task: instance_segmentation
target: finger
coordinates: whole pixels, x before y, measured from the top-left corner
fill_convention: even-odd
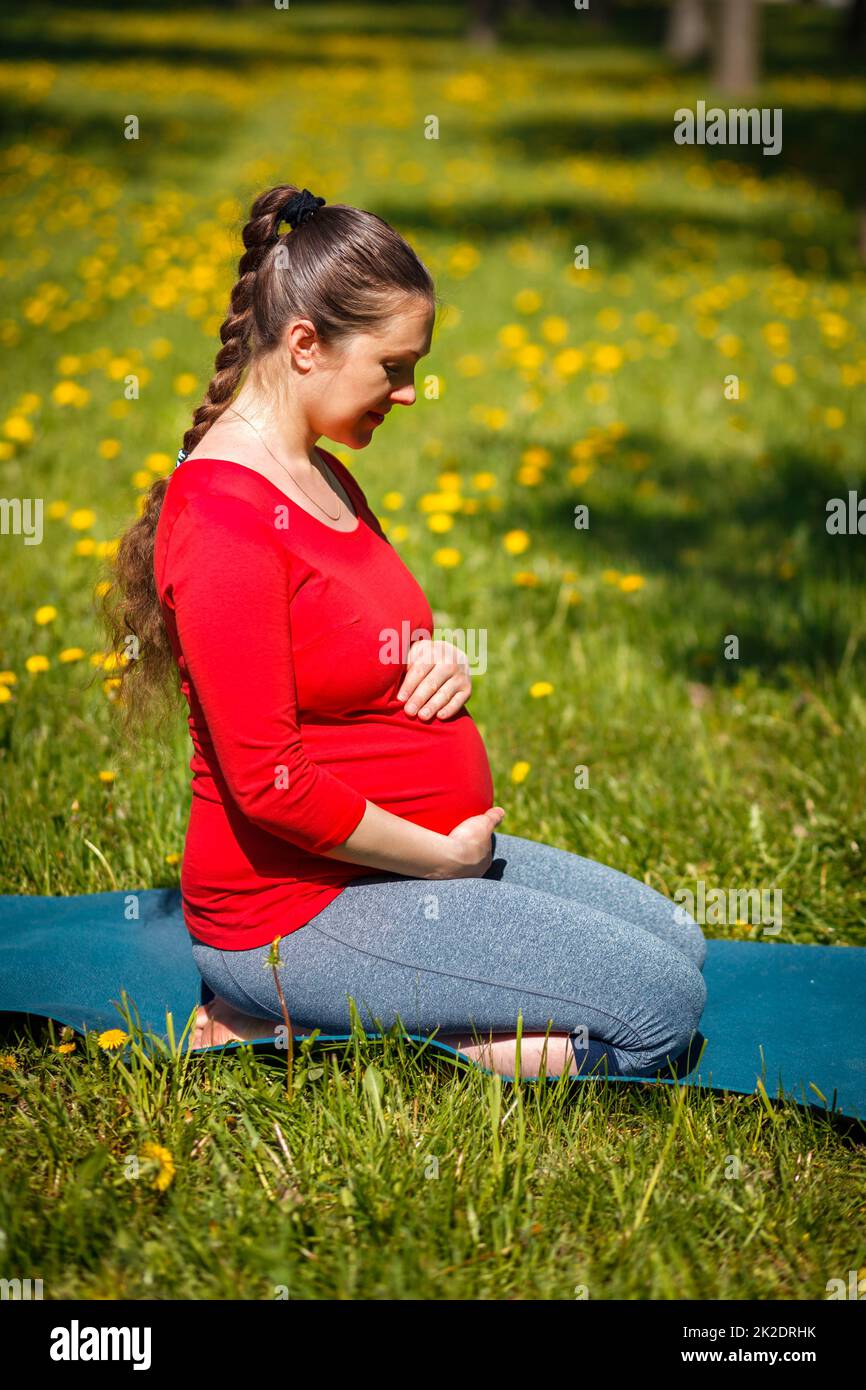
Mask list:
[[[408,669],[399,689],[397,697],[402,700],[414,692],[420,682],[432,668],[433,663],[425,661],[415,661],[409,665]]]
[[[410,697],[405,705],[406,711],[410,714],[415,714],[439,689],[449,679],[448,674],[435,667],[420,683]]]
[[[466,702],[467,696],[462,692],[458,692],[448,703],[447,705],[437,711],[437,719],[444,720],[454,716]]]
[[[419,710],[419,717],[431,717],[449,703],[457,696],[463,694],[462,688],[463,683],[460,677],[453,677],[443,682],[434,694]]]

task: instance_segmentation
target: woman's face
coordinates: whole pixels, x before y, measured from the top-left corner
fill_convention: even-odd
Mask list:
[[[309,423],[313,432],[357,450],[366,447],[394,405],[412,405],[416,399],[414,372],[417,361],[429,353],[435,314],[430,303],[413,295],[378,331],[353,335],[330,352],[317,343],[311,357],[313,368],[304,377],[302,390]]]

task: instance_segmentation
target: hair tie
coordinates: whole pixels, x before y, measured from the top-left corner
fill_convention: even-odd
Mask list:
[[[324,198],[313,195],[310,190],[304,188],[301,192],[294,194],[277,212],[274,227],[274,232],[277,237],[280,222],[287,221],[294,231],[313,215],[318,207],[327,203]]]
[[[182,446],[178,452],[177,458],[176,462],[175,467],[179,466],[188,456],[187,452]]]

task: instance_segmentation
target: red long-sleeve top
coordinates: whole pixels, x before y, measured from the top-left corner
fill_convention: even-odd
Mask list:
[[[463,820],[490,808],[494,801],[492,775],[481,735],[465,706],[448,719],[410,717],[396,695],[406,671],[406,653],[412,641],[432,635],[433,615],[422,589],[385,536],[354,476],[330,453],[320,450],[352,500],[360,522],[352,532],[338,532],[296,504],[259,472],[231,460],[188,458],[170,477],[156,531],[153,577],[190,712],[192,796],[180,877],[185,922],[193,938],[221,948],[242,950],[268,943],[305,925],[352,880],[371,872],[370,867],[324,857],[323,853],[346,840],[362,819],[367,800],[418,825],[446,834]]]

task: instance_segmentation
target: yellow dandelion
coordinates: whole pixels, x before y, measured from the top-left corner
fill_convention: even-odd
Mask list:
[[[520,485],[527,486],[533,486],[537,485],[542,481],[544,476],[542,470],[536,467],[525,466],[518,470],[517,476],[517,480]]]
[[[50,664],[47,658],[43,655],[31,655],[25,661],[25,667],[29,672],[34,674],[48,670]]]
[[[595,321],[599,328],[606,332],[610,332],[614,331],[621,325],[622,317],[620,311],[614,308],[604,308],[597,313]]]
[[[532,698],[540,698],[553,693],[554,687],[550,682],[544,681],[537,681],[529,688],[529,693]]]
[[[175,865],[183,860],[180,852],[172,852],[164,856],[165,862],[170,865]]]
[[[78,647],[71,647],[63,650],[59,653],[58,660],[62,663],[66,664],[81,660],[85,655],[84,649]]]
[[[473,378],[478,376],[484,372],[484,364],[481,358],[476,355],[471,354],[467,354],[460,357],[456,363],[456,368],[461,375],[467,378]]]
[[[518,761],[512,766],[510,774],[511,781],[517,784],[522,783],[525,779],[530,769],[530,764],[525,761]]]
[[[540,582],[538,576],[534,573],[530,571],[519,571],[514,574],[513,579],[514,584],[523,587],[537,587]]]
[[[823,419],[826,426],[831,429],[837,429],[842,427],[845,422],[845,416],[843,411],[837,407],[828,407],[823,414]]]
[[[442,567],[449,568],[455,567],[461,562],[462,556],[460,551],[455,548],[440,548],[435,551],[433,557],[434,563]]]
[[[18,682],[16,673],[10,670],[0,671],[0,687],[12,685]]]
[[[502,541],[504,547],[509,554],[518,555],[524,552],[530,546],[530,539],[528,535],[525,531],[517,529],[507,532]]]
[[[521,456],[521,462],[527,465],[543,467],[550,463],[552,456],[550,450],[542,446],[532,446],[525,450]]]
[[[544,361],[545,357],[544,351],[538,344],[528,343],[517,350],[515,357],[518,366],[531,371],[540,367]]]
[[[781,386],[786,387],[792,385],[797,378],[797,374],[796,370],[790,363],[782,362],[773,366],[771,375],[776,383]]]
[[[96,549],[96,542],[91,538],[84,538],[75,543],[74,549],[74,553],[78,555],[92,555]]]
[[[30,443],[34,436],[33,427],[24,415],[16,415],[8,418],[4,424],[4,433],[8,439],[18,443]]]
[[[498,339],[501,345],[510,349],[516,348],[522,345],[526,339],[526,330],[522,325],[516,324],[511,324],[503,326],[498,335]]]
[[[457,492],[461,488],[462,482],[460,474],[454,471],[449,471],[440,473],[437,480],[438,485],[443,491],[450,492]]]
[[[620,348],[614,345],[602,345],[593,353],[593,365],[597,371],[608,373],[617,371],[623,363],[623,354]]]
[[[110,1050],[121,1046],[128,1041],[129,1035],[124,1031],[120,1029],[109,1029],[100,1033],[97,1040],[99,1047],[105,1050]]]
[[[400,492],[394,491],[390,491],[383,496],[383,505],[387,510],[392,511],[398,510],[404,503],[404,496]]]
[[[595,468],[590,464],[579,464],[570,469],[567,476],[572,483],[579,486],[586,482],[593,473]]]
[[[111,589],[112,585],[110,580],[101,580],[94,587],[94,593],[96,597],[103,597]]]
[[[53,1050],[57,1053],[63,1055],[67,1055],[76,1049],[76,1042],[67,1042],[55,1046]]]
[[[43,605],[38,608],[34,615],[35,622],[39,625],[44,625],[54,620],[57,616],[57,608],[51,605]]]
[[[19,1064],[17,1058],[12,1054],[0,1054],[0,1068],[7,1070],[19,1070]]]
[[[163,1146],[152,1142],[148,1142],[143,1145],[142,1152],[144,1156],[158,1165],[158,1171],[154,1179],[153,1186],[160,1191],[166,1190],[173,1180],[176,1170],[172,1152]]]
[[[18,410],[24,414],[30,414],[37,410],[41,403],[41,398],[35,393],[30,392],[24,394],[21,398],[18,404]]]
[[[145,467],[154,473],[161,474],[169,470],[172,466],[172,460],[168,454],[160,452],[155,452],[148,455],[145,460]]]
[[[79,384],[72,380],[62,380],[55,385],[52,392],[52,398],[57,405],[65,405],[72,404],[76,398],[80,389]]]
[[[496,475],[490,472],[481,472],[474,475],[472,481],[474,487],[480,491],[486,491],[496,486]]]
[[[717,347],[722,354],[728,357],[735,357],[739,352],[741,348],[741,340],[737,335],[731,334],[725,334],[720,337],[717,342]]]
[[[644,587],[646,581],[644,577],[638,574],[629,574],[623,576],[619,582],[619,586],[620,590],[627,593],[636,591]]]
[[[430,531],[437,534],[441,534],[446,532],[451,529],[454,523],[453,517],[447,513],[438,512],[429,516],[427,520],[427,525]]]
[[[13,698],[12,693],[8,686],[0,685],[0,704],[4,704],[10,702]]]
[[[484,411],[483,421],[490,430],[500,430],[507,424],[508,418],[508,414],[504,409],[498,408],[489,408]]]
[[[88,529],[95,524],[96,514],[92,509],[86,508],[80,508],[73,511],[69,518],[69,523],[72,528],[79,531]]]
[[[134,487],[138,489],[149,489],[153,483],[153,476],[148,470],[141,469],[135,471],[131,478],[131,482]]]
[[[553,365],[555,372],[562,376],[569,376],[577,373],[583,368],[585,361],[585,353],[570,347],[557,354],[553,361]]]
[[[108,438],[101,441],[98,446],[98,451],[101,457],[107,460],[115,459],[119,454],[121,449],[120,441],[112,438]]]
[[[100,780],[105,783],[111,783],[115,780],[117,773],[112,770],[101,770],[98,775]]]
[[[173,348],[171,342],[165,338],[159,338],[152,341],[149,346],[150,354],[158,360],[164,359],[171,355]]]
[[[568,333],[568,322],[560,316],[549,316],[541,322],[541,334],[550,343],[557,344],[564,341]]]
[[[68,510],[68,504],[64,501],[58,500],[49,504],[48,509],[48,514],[51,519],[60,519],[65,516]]]
[[[536,290],[529,289],[523,289],[516,294],[513,301],[514,306],[520,313],[530,314],[537,311],[541,304],[541,297]]]
[[[176,394],[183,396],[188,396],[196,389],[197,383],[197,377],[191,373],[180,373],[174,380],[173,384]]]

